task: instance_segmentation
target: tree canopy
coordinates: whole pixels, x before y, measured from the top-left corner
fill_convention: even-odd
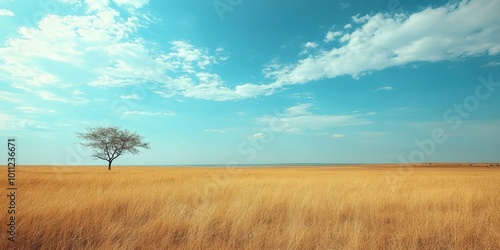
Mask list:
[[[90,147],[94,149],[93,157],[97,159],[101,159],[108,162],[108,170],[111,170],[111,165],[113,160],[126,153],[136,154],[140,153],[139,148],[149,149],[149,143],[143,142],[143,137],[135,132],[131,132],[128,130],[121,129],[118,127],[88,127],[85,132],[76,133],[78,137],[82,140],[81,144],[84,146]]]

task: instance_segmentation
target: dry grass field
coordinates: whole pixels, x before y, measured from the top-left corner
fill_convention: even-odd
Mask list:
[[[114,167],[111,172],[104,167],[82,167],[18,166],[17,171],[18,186],[17,203],[17,243],[7,242],[7,209],[2,213],[0,249],[479,249],[500,249],[500,167],[446,165],[388,166],[261,168],[249,168],[233,170],[222,168],[192,168]],[[7,172],[6,167],[2,167],[0,173],[6,180]],[[7,196],[2,195],[1,204],[8,204]],[[3,179],[1,189],[6,194],[6,185]]]

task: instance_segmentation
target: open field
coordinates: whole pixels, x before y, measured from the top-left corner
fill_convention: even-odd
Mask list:
[[[18,166],[17,171],[17,243],[7,242],[7,208],[2,205],[0,249],[482,249],[500,249],[500,167],[487,167],[483,165],[468,166],[453,164],[411,166],[382,165],[350,167],[249,168],[242,169],[204,168],[114,167],[111,172],[104,167],[82,167]],[[0,171],[2,192],[6,193],[7,168],[3,166]],[[3,195],[0,204],[8,204],[7,196]]]

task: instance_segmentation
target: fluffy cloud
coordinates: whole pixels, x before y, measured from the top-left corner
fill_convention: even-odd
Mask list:
[[[5,9],[0,9],[0,16],[14,16],[14,13],[12,11]]]
[[[307,53],[311,52],[309,51],[315,49],[319,47],[319,44],[315,42],[308,42],[304,44],[303,49],[300,53],[299,55],[309,54]]]
[[[340,31],[328,31],[326,35],[325,34],[324,42],[330,42],[335,40],[335,38],[341,36],[343,33]]]
[[[260,132],[257,133],[253,134],[252,137],[257,139],[258,138],[266,138],[269,136],[264,133]]]
[[[426,8],[420,12],[409,15],[399,13],[394,15],[380,13],[373,15],[357,16],[353,17],[353,26],[360,26],[351,32],[345,34],[338,40],[343,44],[326,52],[321,51],[292,65],[284,65],[275,72],[267,74],[275,77],[277,85],[304,83],[324,78],[332,78],[343,75],[351,75],[355,77],[365,72],[372,71],[419,61],[432,62],[481,55],[497,55],[500,51],[500,1],[480,0],[473,0],[450,4],[437,8]],[[332,38],[333,34],[327,35],[325,40]]]
[[[138,100],[142,99],[141,98],[138,94],[129,94],[131,95],[125,95],[119,97],[122,99]]]
[[[346,137],[344,134],[332,134],[332,138],[335,139]]]
[[[303,46],[306,48],[315,48],[319,46],[317,43],[313,42],[308,42]]]
[[[148,4],[148,0],[114,0],[115,6],[111,7],[112,0],[60,0],[61,3],[70,4],[86,11],[81,15],[46,15],[33,27],[19,27],[18,37],[7,40],[4,47],[0,47],[0,80],[11,83],[13,87],[29,92],[45,100],[69,102],[66,97],[71,95],[71,85],[87,84],[94,87],[117,87],[144,84],[155,93],[165,98],[177,96],[219,101],[238,100],[273,94],[286,85],[304,83],[324,78],[332,78],[343,75],[357,76],[367,72],[419,61],[439,61],[479,55],[497,55],[500,50],[500,2],[485,0],[462,1],[437,8],[428,8],[413,14],[377,14],[352,17],[352,23],[345,26],[343,31],[327,31],[323,42],[339,41],[341,46],[324,50],[317,42],[308,42],[302,48],[308,56],[293,63],[285,64],[275,60],[264,66],[263,73],[272,82],[268,83],[254,83],[244,82],[227,84],[211,67],[228,59],[228,54],[220,47],[213,49],[201,47],[184,40],[172,41],[164,47],[138,37],[137,30],[148,25],[151,21],[147,14],[136,11]],[[61,65],[86,75],[86,80],[75,80],[74,76],[49,70]],[[46,86],[60,86],[57,93],[50,93]],[[39,59],[48,61],[41,66]],[[74,81],[80,82],[62,85]]]
[[[120,5],[131,6],[137,9],[138,8],[140,8],[148,4],[149,2],[149,0],[113,0],[116,4]]]
[[[110,65],[99,70],[99,77],[90,83],[91,86],[110,87],[133,85],[145,83],[154,83],[156,87],[154,93],[166,98],[170,98],[177,95],[193,98],[218,101],[237,100],[263,95],[269,95],[273,93],[273,87],[269,85],[263,85],[247,83],[238,85],[232,88],[226,86],[218,74],[211,72],[211,66],[227,59],[222,53],[223,49],[219,47],[212,53],[206,48],[198,47],[186,41],[170,41],[171,46],[169,51],[155,54],[144,46],[144,42],[138,40],[134,43],[125,43],[115,44],[107,47],[108,53],[115,56]]]
[[[12,87],[28,92],[43,100],[77,104],[87,101],[82,98],[67,98],[71,96],[76,96],[81,94],[74,92],[73,85],[86,84],[87,81],[76,78],[71,74],[57,69],[63,67],[79,74],[85,74],[87,78],[92,76],[97,80],[89,81],[93,83],[100,79],[109,80],[112,84],[120,81],[116,78],[106,78],[105,69],[109,67],[110,62],[120,62],[114,54],[112,49],[122,44],[128,44],[129,36],[141,25],[139,19],[131,14],[127,16],[108,6],[108,1],[86,1],[66,0],[61,3],[71,4],[79,8],[83,7],[93,11],[83,15],[58,15],[48,14],[42,17],[35,27],[18,27],[17,36],[6,40],[4,46],[0,48],[0,80],[11,83]]]
[[[160,56],[156,61],[156,67],[163,75],[159,81],[160,87],[154,92],[168,98],[177,95],[181,95],[186,97],[209,100],[221,101],[238,100],[250,98],[263,95],[270,95],[274,93],[275,86],[271,84],[239,83],[233,87],[227,86],[217,73],[212,72],[211,67],[221,61],[227,60],[227,56],[223,53],[224,49],[219,47],[213,53],[206,48],[198,47],[186,41],[172,41],[170,51]],[[166,72],[169,76],[165,77]]]
[[[88,12],[104,10],[109,8],[110,0],[57,0],[63,3],[70,4],[76,7],[80,7],[84,6]],[[150,0],[112,0],[112,2],[116,3],[118,6],[126,8],[130,11],[133,11],[142,7],[148,4]]]

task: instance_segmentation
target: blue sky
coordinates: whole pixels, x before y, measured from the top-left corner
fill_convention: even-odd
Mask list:
[[[118,126],[141,133],[151,144],[151,149],[134,156],[125,155],[116,160],[114,164],[131,165],[303,163],[384,163],[444,161],[500,162],[500,0],[444,1],[339,1],[199,0],[171,1],[135,0],[42,0],[37,2],[0,0],[0,137],[17,137],[19,164],[105,164],[91,158],[90,151],[79,146],[75,134],[90,126]]]

